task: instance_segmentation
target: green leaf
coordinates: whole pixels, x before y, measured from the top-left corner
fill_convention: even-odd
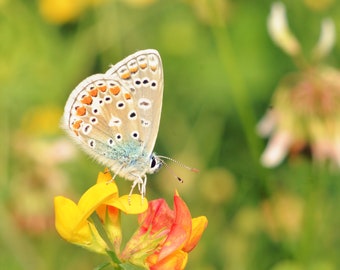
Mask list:
[[[121,269],[128,270],[145,270],[150,268],[146,267],[134,265],[128,262],[120,264],[121,268]]]
[[[107,268],[105,267],[112,265],[108,262],[104,263],[94,268],[94,270],[103,270],[101,269]]]
[[[111,250],[106,250],[107,253],[113,262],[119,265],[121,264],[121,262],[119,258],[117,257],[116,253]]]

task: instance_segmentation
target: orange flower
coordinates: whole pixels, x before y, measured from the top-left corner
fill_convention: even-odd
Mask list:
[[[147,247],[154,250],[146,259],[146,264],[151,270],[162,269],[184,269],[187,262],[188,253],[196,246],[201,236],[207,225],[207,218],[204,216],[192,219],[189,209],[183,200],[176,193],[174,197],[174,211],[169,208],[165,200],[160,199],[149,202],[149,207],[147,211],[139,216],[139,221],[141,225],[139,229],[127,244],[125,249],[122,254],[123,257],[128,258],[134,257],[135,259],[146,254]],[[143,247],[142,252],[136,252],[136,247]],[[156,249],[153,247],[157,245]]]

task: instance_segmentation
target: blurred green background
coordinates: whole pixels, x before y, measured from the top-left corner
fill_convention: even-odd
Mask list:
[[[104,169],[82,152],[59,128],[59,123],[68,95],[81,80],[94,73],[104,73],[108,67],[137,50],[151,48],[157,49],[161,54],[164,68],[165,84],[162,118],[155,151],[201,170],[197,175],[169,162],[170,169],[164,168],[157,174],[148,177],[147,199],[165,198],[171,206],[173,193],[176,188],[190,208],[193,217],[204,215],[208,217],[209,225],[196,249],[190,254],[187,269],[215,270],[272,269],[276,270],[295,269],[330,270],[340,268],[340,180],[339,167],[315,165],[307,154],[289,158],[275,169],[262,168],[259,159],[267,141],[257,137],[255,129],[257,123],[267,109],[276,86],[284,75],[297,69],[291,59],[271,41],[266,24],[272,1],[234,0],[96,0],[42,0],[38,1],[0,0],[0,79],[1,83],[0,120],[0,269],[92,269],[107,259],[63,241],[55,232],[53,220],[53,196],[64,195],[77,200],[83,192],[95,182],[98,172]],[[338,34],[340,27],[340,2],[333,0],[286,0],[285,4],[291,28],[298,38],[307,55],[318,39],[321,20],[326,17],[333,18]],[[339,67],[340,42],[336,42],[335,47],[325,62],[334,67]],[[121,193],[128,193],[131,183],[119,178],[118,183]],[[184,180],[184,184],[178,183],[172,174],[171,169]],[[135,230],[125,221],[127,232]]]

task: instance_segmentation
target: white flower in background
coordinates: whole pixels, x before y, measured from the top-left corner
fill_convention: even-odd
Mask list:
[[[317,161],[333,160],[340,167],[340,72],[334,68],[326,67],[318,67],[287,75],[277,88],[272,99],[272,107],[260,121],[257,127],[258,134],[264,137],[270,137],[269,141],[261,157],[261,163],[266,167],[274,167],[281,163],[288,153],[292,154],[296,154],[307,148],[311,151],[312,157]]]
[[[272,99],[271,107],[257,125],[257,133],[263,137],[269,137],[268,143],[261,157],[261,163],[266,167],[274,167],[281,163],[288,154],[295,155],[306,149],[310,151],[313,159],[319,162],[330,160],[340,167],[340,71],[317,63],[313,65],[306,65],[296,72],[285,76],[276,89]],[[299,43],[288,28],[285,7],[281,2],[273,3],[268,21],[268,29],[273,41],[295,60],[302,55]],[[335,26],[331,19],[322,20],[320,37],[313,51],[313,60],[319,61],[329,54],[334,45],[335,39]]]
[[[295,37],[291,32],[288,25],[285,6],[280,2],[276,2],[272,4],[270,13],[267,24],[269,33],[273,41],[280,47],[288,54],[293,56],[299,54],[300,50],[300,46],[299,43]]]
[[[315,59],[319,59],[323,58],[328,55],[332,48],[334,47],[336,35],[334,21],[329,18],[322,20],[321,29],[321,33],[318,41],[313,51],[313,55]]]

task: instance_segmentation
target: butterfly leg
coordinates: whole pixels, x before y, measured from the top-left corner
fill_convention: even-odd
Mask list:
[[[134,180],[132,185],[131,188],[129,195],[130,198],[132,194],[134,189],[138,183],[139,186],[140,184],[140,179],[136,178],[138,179]]]
[[[115,181],[115,179],[121,170],[123,167],[124,169],[125,164],[124,164],[119,168],[120,169],[116,171],[118,172],[115,172],[113,176],[107,183],[111,183]]]
[[[137,184],[138,186],[138,188],[142,196],[142,201],[144,197],[144,195],[141,191],[140,187],[142,184],[142,191],[143,189],[143,179],[140,177],[136,177],[136,179],[134,180],[130,190],[128,198],[129,204],[130,206],[131,202],[131,196],[135,187],[136,187]]]
[[[146,192],[146,187],[147,179],[146,175],[142,176],[136,176],[136,178],[133,183],[129,194],[129,199],[131,196],[133,191],[136,186],[137,185],[138,185],[138,189],[142,197],[142,200],[145,196]]]
[[[141,188],[140,192],[142,196],[142,200],[143,199],[146,193],[146,189],[147,177],[145,174],[143,178],[141,177],[142,182],[141,184]]]

